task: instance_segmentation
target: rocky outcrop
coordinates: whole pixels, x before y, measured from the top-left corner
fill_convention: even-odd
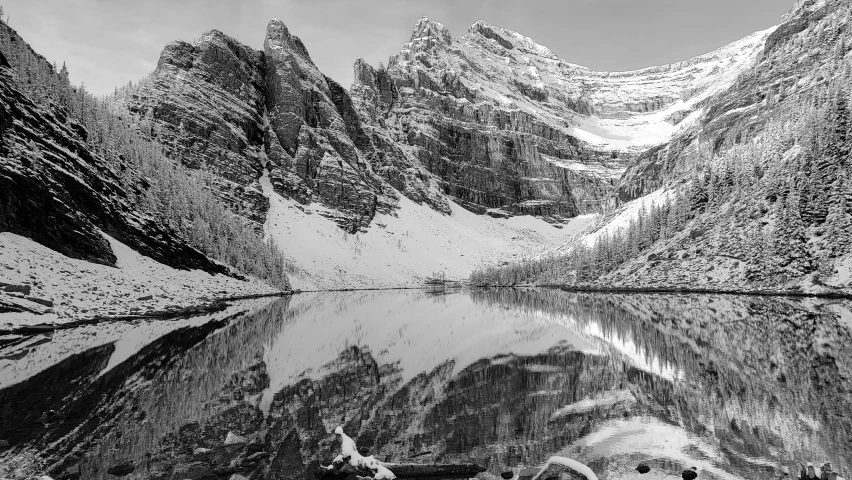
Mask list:
[[[266,105],[268,110],[269,130],[267,138],[268,164],[272,181],[277,191],[296,197],[303,201],[319,201],[344,213],[344,217],[334,216],[344,229],[353,232],[368,225],[377,209],[389,210],[394,195],[375,174],[363,157],[356,143],[360,144],[362,149],[369,149],[369,144],[358,124],[346,92],[332,81],[331,85],[314,65],[301,41],[291,34],[283,22],[275,19],[269,23],[264,45],[266,80]]]
[[[261,192],[259,180],[265,169],[276,192],[304,203],[317,201],[339,212],[329,215],[345,229],[353,232],[368,225],[377,210],[393,209],[395,194],[371,169],[362,152],[372,151],[372,146],[360,126],[347,92],[318,72],[301,40],[290,34],[283,22],[275,19],[269,23],[263,51],[256,51],[215,30],[206,33],[194,43],[174,42],[166,46],[151,77],[120,93],[125,105],[136,119],[139,129],[164,146],[168,155],[192,168],[205,169],[217,176],[216,190],[232,209],[261,225],[270,202]]]
[[[115,265],[116,258],[109,244],[100,232],[104,232],[141,253],[167,265],[178,268],[202,269],[212,273],[221,273],[227,270],[188,245],[161,224],[135,210],[129,193],[143,193],[144,185],[123,185],[110,163],[91,151],[81,136],[85,135],[85,129],[78,125],[74,129],[60,118],[63,112],[38,106],[17,89],[6,59],[0,54],[0,184],[0,230],[19,234],[70,257],[107,265]]]
[[[135,87],[122,93],[127,107],[136,120],[138,128],[163,146],[167,154],[191,168],[207,170],[222,179],[217,186],[220,196],[234,210],[261,224],[269,202],[262,194],[257,180],[264,167],[264,90],[263,55],[216,30],[204,33],[194,44],[180,41],[172,42],[164,48],[154,72]]]

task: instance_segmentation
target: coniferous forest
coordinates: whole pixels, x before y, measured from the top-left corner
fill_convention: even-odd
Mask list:
[[[635,216],[545,254],[532,256],[510,264],[477,270],[469,278],[473,285],[525,285],[538,284],[606,287],[615,283],[630,289],[676,288],[686,290],[706,289],[759,291],[783,286],[792,290],[803,288],[796,280],[823,288],[822,279],[838,273],[836,261],[852,253],[852,123],[849,116],[852,99],[852,65],[848,54],[852,46],[848,6],[814,28],[814,34],[830,59],[817,70],[816,81],[803,87],[783,78],[759,94],[762,100],[747,121],[734,122],[714,140],[698,137],[697,168],[665,185],[662,200],[642,203]],[[799,45],[791,44],[779,52],[780,60],[744,73],[736,80],[741,89],[754,88],[757,79],[777,75]],[[736,270],[734,282],[713,283],[714,269],[726,267]],[[597,224],[602,227],[616,219],[620,210],[611,208]]]

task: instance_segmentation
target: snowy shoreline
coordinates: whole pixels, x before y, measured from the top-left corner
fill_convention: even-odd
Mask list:
[[[93,325],[105,322],[123,322],[141,320],[171,320],[186,319],[221,312],[231,306],[233,302],[256,299],[282,297],[290,296],[301,292],[281,292],[265,294],[231,296],[214,299],[207,304],[191,305],[177,309],[156,311],[135,315],[109,316],[102,316],[57,323],[45,323],[19,326],[8,329],[0,329],[0,336],[28,336]]]
[[[180,270],[169,267],[142,255],[116,240],[106,236],[117,258],[116,266],[106,266],[68,257],[27,238],[3,231],[0,236],[0,332],[18,331],[23,328],[53,329],[47,325],[76,324],[120,319],[159,318],[218,311],[224,303],[233,300],[287,294],[254,278],[242,279],[220,274],[213,275],[199,270]]]

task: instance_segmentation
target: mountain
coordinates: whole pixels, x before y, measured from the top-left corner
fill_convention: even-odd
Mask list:
[[[269,23],[263,52],[256,51],[216,30],[205,33],[193,44],[174,42],[163,50],[156,70],[136,86],[121,92],[128,108],[172,156],[193,168],[206,168],[222,178],[221,196],[255,222],[262,223],[268,204],[261,195],[258,181],[266,167],[276,192],[303,203],[317,202],[338,211],[337,222],[350,233],[367,227],[375,211],[393,211],[397,192],[446,214],[450,198],[478,213],[501,208],[504,214],[530,214],[556,220],[599,211],[606,204],[616,180],[639,152],[668,139],[691,122],[693,114],[713,93],[725,88],[754,60],[769,32],[759,33],[706,55],[673,65],[623,73],[596,72],[563,61],[545,47],[520,34],[477,21],[464,36],[454,38],[443,25],[424,17],[416,22],[410,41],[385,67],[374,68],[360,59],[355,64],[355,81],[350,93],[317,70],[303,44],[277,19]]]
[[[67,70],[58,71],[4,23],[0,22],[0,225],[4,270],[0,277],[0,329],[21,320],[54,321],[106,315],[157,313],[210,302],[212,297],[279,292],[289,289],[280,253],[249,230],[243,229],[241,220],[218,205],[200,184],[159,154],[156,146],[134,137],[118,118],[108,114],[106,106],[67,84]],[[262,285],[260,277],[275,286]],[[267,268],[277,260],[278,267]],[[139,297],[143,301],[128,305]]]
[[[389,60],[387,68],[374,69],[360,60],[355,65],[355,82],[351,91],[362,118],[383,128],[433,174],[439,177],[444,193],[480,208],[502,208],[512,213],[560,217],[599,212],[610,198],[612,187],[637,154],[670,138],[693,121],[694,113],[713,93],[725,88],[753,62],[769,32],[761,32],[709,54],[676,64],[623,73],[597,72],[562,60],[547,48],[518,33],[477,21],[462,37],[453,37],[444,25],[424,17],[417,21],[409,43]]]
[[[192,44],[178,41],[164,47],[154,73],[102,100],[102,110],[79,105],[72,116],[95,139],[110,137],[108,125],[121,124],[122,138],[94,150],[121,171],[121,145],[139,140],[161,161],[179,165],[180,175],[197,186],[191,195],[164,178],[168,191],[132,195],[161,216],[161,222],[209,256],[253,269],[260,278],[284,264],[298,289],[417,286],[434,274],[459,280],[484,267],[473,277],[481,284],[553,283],[585,287],[841,292],[849,286],[852,197],[848,155],[849,4],[838,0],[800,1],[778,25],[687,61],[629,72],[597,72],[568,62],[524,35],[479,21],[456,38],[443,25],[424,16],[415,23],[409,42],[384,65],[375,67],[358,58],[354,65],[354,85],[348,90],[321,73],[304,45],[279,19],[269,22],[262,50],[255,50],[217,30],[208,31]],[[254,247],[250,254],[229,253],[215,243],[230,235],[211,217],[182,222],[184,199],[204,194],[241,216],[231,222]],[[121,182],[148,182],[130,169]],[[269,258],[273,249],[281,257],[257,267],[253,258]],[[76,104],[77,100],[60,90],[55,101]],[[254,244],[260,236],[275,242],[281,249]],[[166,198],[169,208],[152,199]]]
[[[553,283],[585,288],[793,292],[815,294],[849,294],[852,290],[852,182],[852,135],[850,129],[852,9],[848,2],[829,0],[799,2],[777,27],[762,34],[753,63],[723,88],[712,93],[691,115],[695,120],[678,131],[668,140],[641,152],[617,182],[612,209],[598,221],[595,230],[578,242],[570,242],[540,258],[522,262],[501,271],[494,269],[475,275],[480,283]]]
[[[760,32],[708,54],[675,64],[629,72],[597,72],[565,61],[526,36],[479,21],[457,38],[441,24],[425,17],[416,22],[409,42],[383,66],[374,67],[359,59],[354,64],[354,83],[349,91],[318,71],[305,46],[279,19],[269,22],[262,52],[253,49],[216,30],[205,33],[194,44],[174,42],[165,47],[152,75],[119,91],[114,98],[118,114],[129,113],[137,131],[164,147],[165,154],[186,166],[212,174],[217,197],[281,244],[290,262],[304,267],[293,274],[301,288],[378,287],[416,285],[435,271],[460,279],[485,264],[514,262],[521,256],[572,242],[597,214],[619,207],[629,186],[619,180],[637,168],[648,152],[693,130],[704,110],[756,62],[774,29]]]
[[[149,137],[165,146],[167,154],[191,168],[203,168],[219,177],[217,192],[235,211],[262,225],[270,203],[261,191],[259,180],[265,168],[276,192],[302,203],[319,202],[340,212],[334,218],[345,231],[354,232],[368,225],[376,211],[386,211],[394,206],[395,193],[369,168],[363,155],[356,146],[358,123],[353,117],[351,103],[342,88],[319,72],[301,41],[290,33],[282,22],[274,20],[269,23],[263,52],[255,51],[218,31],[206,32],[194,45],[174,41],[163,50],[156,70],[135,87],[121,93],[126,106]]]

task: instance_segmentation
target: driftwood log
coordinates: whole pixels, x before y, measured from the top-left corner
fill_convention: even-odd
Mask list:
[[[471,478],[487,469],[474,464],[396,464],[388,463],[383,465],[390,470],[398,478],[414,479],[421,478]],[[372,476],[372,472],[368,469],[359,469],[345,463],[341,466],[330,469],[321,466],[315,472],[315,478],[326,480],[341,480],[351,475],[355,476],[368,477]]]

